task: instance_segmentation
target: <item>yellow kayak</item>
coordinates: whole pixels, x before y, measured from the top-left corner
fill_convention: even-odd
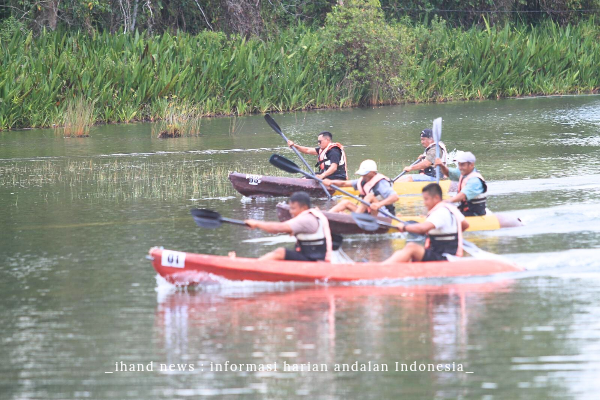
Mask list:
[[[433,182],[403,182],[396,181],[394,184],[394,191],[399,195],[412,195],[421,194],[424,187]],[[448,180],[441,180],[439,183],[444,193],[448,193],[448,192],[451,187],[452,181]],[[358,191],[351,187],[343,189],[354,195],[358,195]],[[342,193],[336,191],[334,195],[343,195]]]
[[[468,231],[486,231],[512,227],[523,226],[519,218],[509,215],[500,213],[496,214],[490,213],[484,216],[466,217],[467,222],[470,224]],[[345,234],[356,234],[360,233],[367,234],[377,234],[398,232],[397,229],[389,228],[382,226],[377,231],[366,231],[360,228],[354,221],[350,214],[342,213],[331,213],[324,210],[324,214],[328,219],[332,233]],[[276,207],[277,214],[280,221],[285,221],[291,219],[289,211],[289,205],[286,203],[279,203]],[[422,216],[398,215],[400,218],[406,221],[413,220],[419,222],[423,222],[426,218]],[[381,220],[394,225],[399,223],[388,218],[378,217]]]

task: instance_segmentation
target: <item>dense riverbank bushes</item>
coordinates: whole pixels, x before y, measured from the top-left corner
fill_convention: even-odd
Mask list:
[[[387,22],[376,2],[348,1],[356,6],[336,7],[328,16],[324,27],[319,29],[296,26],[266,40],[233,36],[212,32],[151,35],[144,33],[121,34],[54,31],[38,35],[17,29],[0,31],[0,129],[61,125],[65,124],[65,114],[73,99],[85,98],[93,107],[93,121],[98,122],[127,122],[137,120],[157,120],[166,117],[173,101],[199,108],[205,116],[379,104],[497,98],[508,96],[541,95],[594,92],[600,88],[600,27],[593,21],[564,26],[549,22],[536,26],[512,26],[463,29],[449,27],[442,21],[433,21],[426,26]]]
[[[90,34],[96,32],[125,33],[137,30],[155,34],[181,31],[194,34],[204,30],[211,30],[247,36],[267,36],[285,29],[300,22],[313,27],[321,27],[326,16],[335,5],[348,5],[352,0],[272,0],[266,1],[244,0],[87,0],[3,0],[4,6],[0,6],[0,21],[11,18],[37,33],[45,28],[51,30],[62,28],[85,31]],[[379,0],[387,21],[405,18],[414,23],[423,23],[439,16],[453,26],[470,27],[474,25],[484,26],[484,19],[493,25],[509,23],[534,24],[549,20],[562,24],[578,22],[600,14],[600,0]]]

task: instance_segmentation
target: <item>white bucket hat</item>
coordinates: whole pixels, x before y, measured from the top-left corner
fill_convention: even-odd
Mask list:
[[[357,170],[355,174],[363,176],[371,172],[376,172],[377,170],[377,165],[375,161],[368,159],[363,161],[360,165],[359,170]]]

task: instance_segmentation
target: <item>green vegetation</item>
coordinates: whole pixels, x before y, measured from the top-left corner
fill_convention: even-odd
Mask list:
[[[152,127],[152,135],[161,138],[170,138],[186,136],[195,136],[200,134],[201,121],[202,117],[202,112],[200,106],[191,105],[186,102],[179,101],[174,99],[168,102],[162,115],[162,119]]]
[[[85,137],[89,136],[89,131],[94,122],[94,103],[87,100],[81,97],[77,98],[71,99],[67,104],[64,116],[64,128],[62,129],[65,137]]]
[[[376,0],[346,0],[344,6],[333,7],[321,29],[299,25],[284,29],[266,39],[206,31],[195,34],[166,32],[159,35],[142,32],[117,34],[91,29],[91,33],[59,29],[37,35],[12,20],[0,30],[0,129],[65,125],[70,104],[78,99],[94,106],[86,109],[93,114],[83,122],[127,122],[137,120],[159,120],[172,116],[163,130],[172,133],[184,122],[173,120],[175,114],[169,104],[176,98],[178,106],[193,111],[191,134],[198,133],[200,116],[228,115],[396,103],[498,98],[508,96],[543,95],[596,92],[600,87],[600,77],[595,66],[600,65],[600,27],[592,20],[568,26],[549,21],[533,25],[485,25],[466,29],[449,27],[443,20],[434,19],[426,24],[389,21]]]
[[[322,26],[327,14],[338,4],[349,5],[348,0],[272,0],[266,1],[244,0],[87,0],[3,0],[4,6],[0,6],[0,19],[11,20],[11,25],[20,25],[38,32],[43,29],[54,30],[61,27],[73,30],[80,30],[91,34],[95,32],[128,33],[136,30],[157,33],[182,31],[193,34],[206,30],[210,30],[245,36],[270,36],[298,23],[314,27]],[[599,15],[600,0],[381,0],[381,8],[387,20],[399,20],[407,17],[411,22],[423,23],[437,17],[447,20],[453,26],[471,27],[475,24],[482,26],[484,17],[493,24],[516,23],[535,24],[547,20],[552,20],[561,24],[576,23],[591,16]]]

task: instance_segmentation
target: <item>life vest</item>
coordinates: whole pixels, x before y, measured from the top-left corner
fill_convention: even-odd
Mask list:
[[[458,209],[454,206],[443,201],[440,201],[437,205],[428,212],[427,217],[428,217],[435,211],[441,208],[445,208],[449,210],[453,218],[456,223],[457,233],[432,234],[428,233],[425,243],[425,248],[429,249],[438,254],[443,254],[445,253],[462,257],[463,253],[462,238],[462,228],[460,220],[462,216]]]
[[[465,176],[460,176],[458,184],[458,192],[461,192],[466,186],[468,181],[473,178],[478,178],[482,182],[483,192],[474,198],[467,201],[466,199],[461,202],[458,208],[465,216],[479,216],[486,215],[487,185],[482,175],[477,170],[473,170],[471,173]]]
[[[340,179],[347,179],[347,167],[346,156],[345,151],[343,147],[340,143],[331,143],[324,149],[318,149],[318,160],[315,166],[319,171],[320,174],[324,173],[329,167],[330,163],[328,164],[327,152],[329,152],[332,148],[336,147],[341,150],[341,157],[340,162],[338,166],[338,170],[327,178]],[[342,174],[344,175],[342,178]]]
[[[447,151],[446,147],[444,143],[440,141],[439,144],[441,152],[440,157],[444,165],[446,165],[447,161]],[[424,174],[432,177],[436,177],[436,173],[435,168],[433,165],[429,167],[421,170],[420,169],[420,173],[424,173]],[[435,143],[433,143],[427,147],[422,155],[426,156],[428,151],[433,147],[435,147]]]
[[[324,260],[328,262],[331,260],[331,254],[333,245],[331,233],[328,220],[318,209],[312,208],[302,212],[299,216],[308,213],[317,218],[319,226],[315,233],[310,234],[304,233],[300,233],[296,235],[297,242],[296,245],[296,250],[300,252],[308,258],[314,260]]]
[[[377,183],[382,180],[386,180],[391,183],[391,180],[386,176],[378,172],[372,179],[365,183],[363,179],[360,179],[358,182],[357,187],[360,197],[363,198],[369,193],[373,190]],[[395,215],[395,208],[393,204],[385,206],[391,214]],[[376,196],[379,201],[383,200],[382,196],[376,194]]]

